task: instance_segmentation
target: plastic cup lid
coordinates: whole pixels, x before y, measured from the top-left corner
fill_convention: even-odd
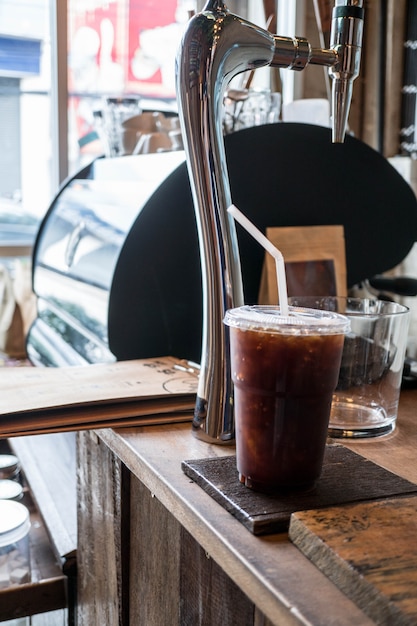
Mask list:
[[[226,311],[224,321],[226,325],[244,330],[255,330],[272,333],[299,335],[332,334],[344,334],[350,331],[350,320],[343,315],[334,312],[316,309],[312,309],[294,306],[290,306],[288,316],[282,316],[279,306],[265,305],[246,305]]]
[[[29,510],[23,504],[10,500],[0,500],[0,547],[16,542],[26,535],[30,527],[30,521]]]

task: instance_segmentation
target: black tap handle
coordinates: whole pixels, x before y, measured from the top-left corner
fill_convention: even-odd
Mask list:
[[[409,277],[392,277],[376,276],[368,280],[371,287],[380,291],[387,291],[402,296],[417,296],[417,280]]]

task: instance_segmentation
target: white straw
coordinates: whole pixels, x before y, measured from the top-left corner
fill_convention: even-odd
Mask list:
[[[231,205],[227,210],[254,238],[270,255],[274,257],[276,265],[277,280],[279,300],[281,312],[283,316],[288,316],[288,303],[287,288],[285,268],[284,259],[282,254],[256,227],[235,205]]]

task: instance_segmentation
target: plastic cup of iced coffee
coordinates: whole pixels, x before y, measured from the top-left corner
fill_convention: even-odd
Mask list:
[[[348,318],[333,312],[289,306],[288,316],[282,315],[279,306],[247,306],[227,310],[224,321],[229,328],[231,368],[234,391],[234,405],[237,467],[240,482],[257,491],[267,492],[308,490],[314,486],[322,470],[332,398],[338,379],[345,334],[349,331],[350,324]]]

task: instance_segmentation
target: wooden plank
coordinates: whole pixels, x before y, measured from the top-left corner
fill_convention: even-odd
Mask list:
[[[380,27],[382,11],[381,0],[366,0],[365,5],[365,15],[360,75],[355,81],[352,103],[352,110],[362,122],[354,128],[356,136],[375,149],[378,149],[378,137],[380,109],[380,56],[377,52],[380,48]]]
[[[288,539],[287,533],[258,537],[244,530],[239,522],[181,471],[182,459],[199,458],[205,456],[231,456],[234,451],[233,447],[210,445],[195,438],[188,425],[172,425],[167,427],[151,427],[114,431],[108,430],[100,431],[99,436],[103,445],[108,445],[171,514],[194,538],[207,553],[239,587],[258,608],[256,615],[263,614],[261,625],[276,626],[305,626],[313,624],[323,626],[371,626],[371,620],[312,564]]]
[[[241,524],[181,470],[181,462],[185,459],[200,459],[204,457],[228,457],[234,454],[234,447],[209,445],[192,436],[189,425],[162,426],[114,430],[105,429],[98,433],[102,445],[109,447],[114,453],[166,508],[171,514],[194,538],[210,557],[215,559],[226,573],[258,607],[270,624],[282,626],[306,625],[335,626],[370,626],[375,623],[299,550],[288,538],[287,533],[263,536],[257,536],[243,530]],[[415,459],[417,444],[416,410],[417,402],[417,390],[402,390],[396,431],[388,436],[358,441],[343,440],[343,444],[367,458],[410,481],[417,483],[417,466]],[[259,626],[264,625],[262,617]],[[152,517],[149,524],[155,523]]]
[[[130,559],[130,624],[146,624],[146,626],[177,626],[180,613],[179,578],[180,526],[167,510],[140,481],[132,476],[131,481],[131,522]]]
[[[225,626],[254,626],[255,611],[253,604],[234,582],[224,572],[214,560],[202,548],[187,531],[181,529],[181,612],[178,626],[185,624],[204,626],[220,625]]]
[[[401,110],[402,104],[402,86],[404,70],[404,46],[399,44],[406,40],[406,20],[407,0],[387,0],[387,23],[385,69],[385,87],[384,136],[383,155],[388,158],[400,154],[400,146]]]
[[[314,489],[304,492],[268,495],[255,492],[247,488],[239,482],[236,467],[236,460],[234,456],[221,459],[216,458],[185,461],[182,464],[183,471],[194,480],[212,497],[243,524],[249,531],[257,535],[274,533],[287,530],[291,513],[295,511],[329,506],[348,502],[363,501],[401,494],[417,494],[417,485],[401,478],[339,445],[327,445],[322,474]]]
[[[307,66],[303,72],[295,79],[301,82],[301,88],[302,92],[299,97],[304,98],[317,98],[330,99],[330,83],[327,67],[312,65]],[[305,2],[305,22],[303,32],[292,34],[305,36],[314,48],[319,48],[323,42],[323,36],[329,41],[328,33],[322,35],[319,30],[314,2]],[[281,35],[279,23],[278,31]],[[322,25],[327,29],[327,24]],[[321,6],[325,3],[320,2]],[[321,16],[325,19],[325,15]]]
[[[204,626],[219,624],[223,626],[272,626],[269,622],[224,571],[149,490],[133,475],[131,479],[130,564],[130,624],[145,624],[149,626],[181,626],[185,624]]]
[[[79,535],[82,539],[82,549],[77,551],[78,588],[77,617],[79,626],[105,624],[122,626],[128,622],[123,620],[123,589],[122,580],[123,566],[121,562],[122,517],[121,512],[121,463],[106,446],[102,445],[94,433],[82,432],[79,436],[78,452],[79,458],[78,485],[78,511]]]
[[[381,626],[411,626],[417,624],[417,496],[331,508],[326,510],[299,512],[292,515],[289,532],[290,538],[298,548],[372,619]]]
[[[66,578],[62,575],[57,578],[40,581],[34,584],[18,585],[7,590],[7,595],[3,590],[0,595],[0,619],[15,619],[49,611],[64,607],[66,606]]]
[[[36,504],[43,517],[53,546],[58,558],[75,558],[77,543],[76,464],[75,433],[43,435],[24,437],[18,437],[10,440],[9,444],[14,454],[18,457]]]

